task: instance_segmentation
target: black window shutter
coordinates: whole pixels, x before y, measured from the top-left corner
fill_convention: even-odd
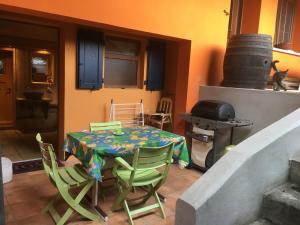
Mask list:
[[[83,29],[79,29],[77,36],[77,88],[82,89],[91,89],[93,90],[102,88],[102,79],[103,57],[103,47],[104,49],[103,33],[96,31]]]
[[[147,83],[146,81],[147,86],[147,90],[152,90],[150,91],[158,90],[162,90],[163,88],[164,79],[165,67],[166,43],[159,41],[149,41],[148,51],[147,62]]]

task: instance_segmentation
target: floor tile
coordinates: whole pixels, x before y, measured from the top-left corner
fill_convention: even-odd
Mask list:
[[[7,225],[50,225],[54,224],[51,217],[47,214],[43,216],[42,210],[57,193],[56,189],[50,182],[44,171],[36,171],[33,172],[15,175],[13,181],[4,185],[6,217],[7,217]],[[184,169],[178,169],[178,166],[172,165],[167,182],[160,188],[159,192],[167,198],[165,203],[163,204],[167,218],[162,220],[159,210],[153,210],[152,213],[137,217],[134,221],[136,225],[169,225],[174,224],[175,218],[175,212],[176,202],[179,196],[195,181],[201,177],[201,173],[197,171]],[[118,225],[127,225],[128,221],[127,216],[123,210],[116,212],[112,212],[111,208],[114,201],[118,195],[118,191],[112,187],[105,190],[105,199],[100,199],[99,206],[108,214],[109,218],[108,223],[101,220],[97,221],[87,221],[79,215],[73,216],[67,224],[72,225],[95,225],[99,224]],[[59,212],[63,212],[68,207],[63,201],[57,203]],[[134,196],[142,192],[138,189]],[[71,157],[69,163],[72,164],[74,162]],[[146,204],[150,204],[154,200],[149,200]]]
[[[29,133],[29,134],[16,130],[0,130],[1,150],[4,156],[12,160],[13,162],[25,160],[41,158],[40,150],[39,149],[36,143],[35,137],[35,133]],[[46,140],[51,140],[51,141],[55,146],[56,140],[56,132],[49,132],[45,133],[42,133],[42,135],[45,139]]]

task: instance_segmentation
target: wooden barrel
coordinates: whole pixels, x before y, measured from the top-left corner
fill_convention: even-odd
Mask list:
[[[224,77],[222,85],[226,86],[242,88],[248,88],[263,89],[266,87],[269,75],[271,70],[272,56],[272,38],[270,35],[258,34],[240,34],[232,37],[229,42],[226,51],[224,59],[223,69]]]

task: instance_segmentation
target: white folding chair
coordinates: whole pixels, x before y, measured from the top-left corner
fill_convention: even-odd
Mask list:
[[[122,127],[127,127],[144,126],[144,110],[143,103],[142,99],[139,103],[128,103],[116,104],[112,98],[111,102],[110,115],[110,121],[121,121],[122,125]]]

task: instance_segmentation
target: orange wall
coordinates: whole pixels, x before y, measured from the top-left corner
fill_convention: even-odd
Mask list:
[[[109,119],[109,112],[111,99],[113,98],[116,103],[126,103],[139,102],[143,98],[145,112],[155,112],[156,106],[160,98],[160,92],[158,91],[150,92],[143,89],[130,89],[108,88],[104,88],[99,91],[79,90],[75,89],[76,78],[75,74],[76,62],[76,37],[77,31],[76,26],[67,26],[65,29],[65,101],[65,125],[68,131],[76,131],[84,129],[88,129],[89,122],[106,121]]]
[[[208,82],[209,78],[208,74],[212,71],[219,73],[221,69],[210,70],[212,52],[216,52],[217,65],[221,66],[220,60],[223,56],[227,39],[228,18],[222,10],[230,11],[230,0],[212,0],[208,1],[200,0],[162,0],[129,0],[125,1],[119,0],[93,0],[85,1],[63,0],[59,1],[47,0],[40,1],[32,0],[0,0],[0,9],[71,22],[82,23],[100,25],[119,27],[154,35],[159,35],[188,40],[181,43],[178,51],[179,61],[177,66],[176,87],[176,103],[175,110],[176,114],[190,109],[199,98],[199,86]],[[95,92],[76,90],[74,85],[75,73],[75,50],[73,45],[74,31],[67,34],[65,70],[66,74],[65,95],[65,131],[87,127],[85,122],[101,118],[103,111],[99,106],[102,101],[107,102],[110,98],[106,99],[102,98],[104,93],[119,98],[126,96],[133,100],[142,98],[138,94],[127,89],[122,92],[118,91],[105,89]],[[175,131],[183,130],[179,117],[175,114]],[[148,92],[143,94],[145,100],[159,97],[154,93]],[[220,77],[220,74],[211,74],[216,76]]]
[[[278,0],[261,0],[261,8],[259,24],[259,28],[258,32],[260,33],[271,34],[273,37],[275,33],[276,23],[277,8]]]

